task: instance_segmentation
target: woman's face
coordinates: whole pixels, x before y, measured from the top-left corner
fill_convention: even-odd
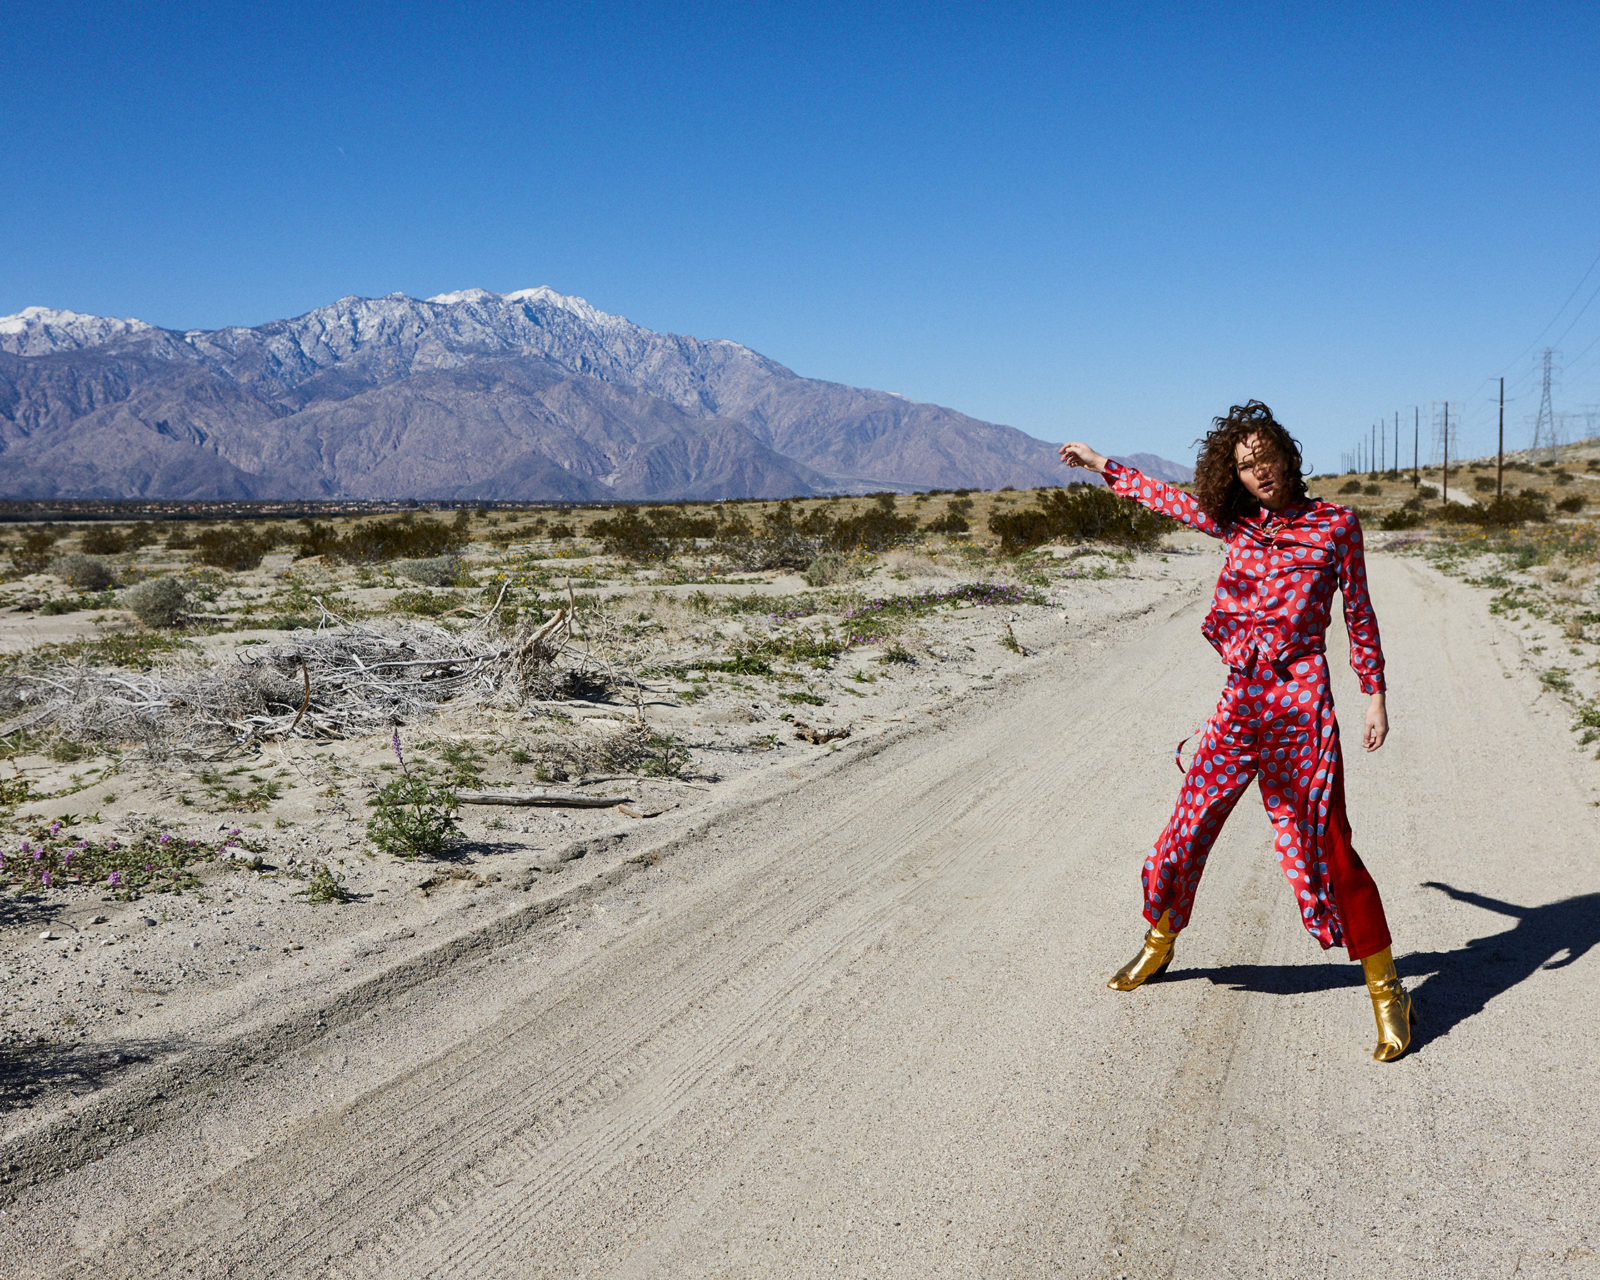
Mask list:
[[[1241,482],[1250,494],[1263,506],[1274,511],[1282,509],[1291,500],[1282,457],[1258,434],[1253,434],[1237,444],[1235,450],[1236,471]]]

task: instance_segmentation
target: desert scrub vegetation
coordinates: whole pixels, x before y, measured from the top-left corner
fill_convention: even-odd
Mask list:
[[[416,559],[402,560],[392,566],[397,575],[424,586],[440,588],[471,585],[471,579],[462,556],[453,552],[449,554]]]
[[[1489,591],[1489,612],[1526,627],[1540,621],[1555,629],[1570,661],[1547,669],[1540,678],[1543,688],[1566,704],[1573,715],[1572,727],[1586,747],[1600,738],[1600,703],[1591,692],[1599,683],[1592,674],[1600,670],[1600,528],[1590,521],[1531,526],[1446,528],[1405,549],[1424,556],[1439,569]]]
[[[116,585],[116,575],[112,565],[100,556],[73,552],[60,557],[52,564],[52,571],[63,583],[81,592],[97,592],[104,591]]]
[[[303,532],[295,547],[296,558],[302,559],[319,556],[336,563],[367,565],[403,560],[433,559],[459,554],[468,544],[470,536],[470,514],[463,507],[449,523],[425,519],[419,521],[410,511],[391,519],[365,521],[340,534],[332,525],[307,518],[301,521]]]
[[[368,802],[373,811],[366,828],[368,838],[375,848],[408,860],[420,857],[438,858],[448,851],[459,830],[458,803],[453,786],[425,777],[421,768],[414,774],[405,756],[398,728],[392,735],[392,745],[402,776],[381,786]]]
[[[1158,544],[1163,535],[1180,527],[1176,522],[1133,503],[1100,486],[1080,485],[1040,493],[1033,506],[1014,511],[997,512],[989,517],[989,530],[997,536],[1002,554],[1013,555],[1048,542],[1059,540],[1107,542],[1121,547],[1150,548]]]
[[[125,901],[153,892],[176,892],[196,886],[196,868],[205,863],[232,862],[243,849],[238,828],[216,845],[181,837],[167,831],[142,833],[124,841],[115,838],[93,839],[74,832],[78,819],[68,817],[28,830],[15,845],[0,850],[0,891],[13,897],[74,888],[95,889]]]
[[[189,602],[188,590],[180,579],[170,576],[145,579],[129,588],[122,596],[122,606],[132,611],[145,626],[155,630],[164,630],[174,627],[182,621]]]
[[[310,905],[337,905],[350,902],[352,898],[345,885],[342,876],[336,873],[326,864],[318,864],[313,868],[303,888],[295,892],[293,896],[304,897]]]

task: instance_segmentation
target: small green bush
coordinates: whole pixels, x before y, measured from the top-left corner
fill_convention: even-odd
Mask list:
[[[313,871],[305,887],[293,896],[304,896],[308,903],[315,905],[347,903],[352,899],[341,878],[325,864],[320,864]]]
[[[425,586],[438,587],[449,587],[458,585],[465,576],[465,563],[458,554],[447,555],[402,561],[394,566],[394,571],[401,576]]]
[[[91,527],[85,531],[80,539],[80,550],[86,554],[95,555],[113,555],[122,553],[127,547],[127,538],[123,530],[117,526],[98,524]]]
[[[1437,500],[1440,495],[1439,487],[1428,484],[1421,484],[1418,489],[1418,495],[1424,499],[1430,501]]]
[[[1381,495],[1381,486],[1375,483],[1370,483],[1361,487],[1361,493],[1365,496],[1373,497]]]
[[[1379,527],[1384,530],[1394,531],[1415,528],[1423,523],[1423,517],[1420,512],[1403,507],[1386,513],[1380,518]]]
[[[811,587],[822,587],[840,584],[850,580],[859,575],[856,563],[838,552],[826,552],[814,558],[804,571],[805,582]]]
[[[1496,491],[1498,484],[1496,477],[1487,475],[1479,475],[1474,477],[1473,482],[1475,491],[1483,493]]]
[[[1574,494],[1555,502],[1556,509],[1563,512],[1575,514],[1581,511],[1585,505],[1585,498],[1579,494]]]
[[[1343,484],[1338,491],[1341,495],[1355,494],[1362,492],[1362,482],[1358,479],[1352,478]]]
[[[101,557],[79,553],[71,553],[60,557],[53,564],[52,571],[66,584],[81,591],[103,591],[116,585],[114,573],[111,566]]]
[[[48,567],[52,558],[52,548],[59,539],[59,535],[52,525],[44,525],[26,531],[22,536],[19,546],[11,551],[11,558],[18,571],[24,574],[41,573]]]
[[[426,591],[406,591],[398,593],[392,600],[390,606],[394,611],[429,617],[437,617],[463,607],[467,604],[467,599],[461,592],[449,591],[437,594]]]
[[[189,603],[188,591],[179,579],[172,577],[158,577],[144,580],[128,589],[122,599],[123,606],[131,610],[148,628],[165,629],[175,626],[183,618]]]
[[[206,528],[195,536],[193,541],[197,559],[200,563],[222,569],[237,572],[258,567],[264,556],[276,543],[276,539],[266,531],[254,532],[234,526]],[[169,538],[169,549],[175,545]]]
[[[458,828],[458,803],[452,788],[417,777],[405,776],[384,785],[368,803],[376,810],[366,826],[368,837],[379,850],[408,859],[419,857],[437,857],[447,849]]]

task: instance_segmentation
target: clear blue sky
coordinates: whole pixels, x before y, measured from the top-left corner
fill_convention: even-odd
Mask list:
[[[1183,458],[1211,415],[1246,397],[1266,399],[1325,469],[1380,415],[1429,416],[1436,400],[1462,404],[1465,449],[1493,448],[1492,378],[1508,375],[1508,436],[1522,444],[1537,403],[1536,350],[1560,335],[1559,412],[1600,404],[1600,302],[1577,314],[1600,283],[1600,267],[1569,297],[1600,250],[1600,24],[1591,5],[1021,4],[89,4],[16,0],[0,7],[0,315],[35,303],[186,328],[255,323],[303,312],[342,296],[549,285],[656,329],[738,340],[809,375],[930,399],[1044,437]]]

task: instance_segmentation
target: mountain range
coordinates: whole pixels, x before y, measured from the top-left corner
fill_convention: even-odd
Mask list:
[[[654,332],[546,287],[501,294],[475,289],[429,297],[346,298],[298,317],[255,326],[186,331],[35,306],[0,320],[0,497],[173,499],[406,498],[584,501],[789,496],[891,489],[1037,487],[1066,480],[1053,446],[1010,428],[888,393],[806,378],[738,343]],[[1188,479],[1189,468],[1137,453],[1127,460],[1164,479]]]

